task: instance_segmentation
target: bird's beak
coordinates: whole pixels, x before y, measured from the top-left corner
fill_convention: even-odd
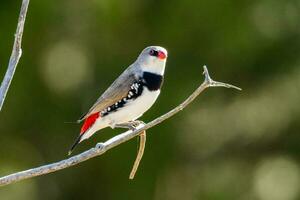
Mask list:
[[[158,58],[163,60],[167,57],[165,53],[163,51],[159,51],[158,54]]]

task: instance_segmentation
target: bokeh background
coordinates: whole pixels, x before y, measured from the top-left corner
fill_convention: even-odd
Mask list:
[[[77,135],[81,125],[63,123],[75,120],[92,105],[97,98],[124,69],[135,60],[140,51],[148,45],[160,45],[168,48],[169,54],[164,85],[159,100],[141,119],[147,122],[173,108],[186,98],[202,81],[202,67],[205,63],[214,79],[231,83],[243,88],[242,92],[221,88],[208,89],[182,112],[148,131],[147,147],[143,159],[134,182],[127,179],[136,155],[137,141],[132,140],[104,154],[74,167],[0,188],[0,200],[77,199],[129,199],[160,200],[164,199],[246,200],[291,200],[300,199],[300,120],[300,39],[300,0],[256,0],[252,1],[222,0],[159,0],[95,0],[85,1],[67,0],[55,1],[51,0],[35,1],[31,0],[23,40],[23,55],[19,64],[0,117],[0,176],[67,158],[68,149]],[[21,0],[2,0],[0,7],[0,69],[1,79],[5,73],[13,42]],[[123,131],[105,129],[78,147],[74,153],[79,153]]]

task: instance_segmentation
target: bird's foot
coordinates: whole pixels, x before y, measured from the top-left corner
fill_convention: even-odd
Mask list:
[[[116,123],[115,127],[120,128],[124,128],[129,129],[133,131],[136,130],[137,127],[141,124],[145,124],[144,122],[137,120],[133,121],[130,121],[125,123],[117,124]]]
[[[139,120],[137,120],[129,122],[131,123],[133,128],[136,129],[139,125],[143,124],[141,125],[145,125],[145,123],[144,122]]]

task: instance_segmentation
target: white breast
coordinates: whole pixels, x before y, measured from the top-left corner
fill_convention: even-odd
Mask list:
[[[103,120],[107,121],[108,122],[110,126],[114,126],[116,124],[124,123],[133,120],[135,120],[143,115],[154,103],[159,95],[160,91],[161,90],[154,91],[150,91],[145,87],[144,86],[143,92],[140,96],[133,100],[127,102],[124,107],[120,108],[115,112],[113,112],[103,118]]]

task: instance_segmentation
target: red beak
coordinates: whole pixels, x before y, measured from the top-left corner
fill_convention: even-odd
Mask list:
[[[158,58],[163,60],[164,59],[167,57],[165,53],[161,51],[159,51],[158,54]]]

